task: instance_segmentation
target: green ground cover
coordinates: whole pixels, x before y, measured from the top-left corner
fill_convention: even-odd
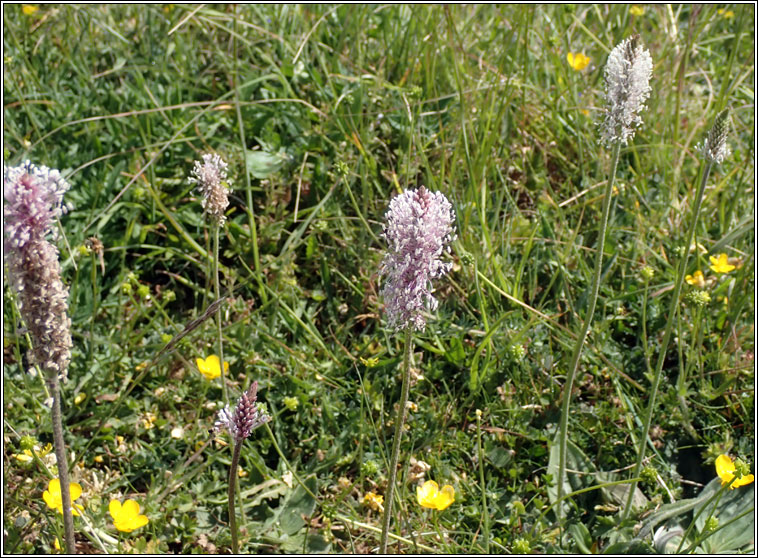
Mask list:
[[[754,5],[407,6],[385,5],[35,5],[36,10],[19,5],[3,5],[4,163],[13,167],[26,160],[60,170],[71,184],[58,242],[74,342],[68,380],[63,386],[63,416],[73,479],[82,486],[83,517],[74,518],[79,552],[226,553],[231,548],[226,481],[232,457],[228,437],[210,432],[226,395],[233,404],[254,380],[272,420],[243,443],[237,508],[242,552],[373,552],[378,546],[396,406],[400,394],[404,336],[385,327],[379,267],[387,247],[381,233],[390,198],[420,185],[448,196],[457,217],[449,274],[434,284],[439,307],[414,337],[409,413],[403,434],[390,551],[464,553],[589,552],[662,549],[657,527],[690,529],[680,550],[752,550],[754,485],[721,492],[715,509],[705,503],[720,487],[713,464],[721,453],[755,464],[754,356],[755,16]],[[41,497],[54,473],[53,454],[27,460],[23,450],[53,442],[45,382],[27,366],[29,340],[11,288],[4,287],[4,550],[11,553],[49,553],[62,537],[61,517]],[[652,91],[637,136],[621,150],[597,305],[572,391],[566,491],[590,489],[556,505],[557,435],[566,371],[587,306],[611,152],[599,140],[606,58],[615,44],[636,32],[653,58]],[[220,235],[219,268],[226,385],[199,372],[196,359],[218,353],[212,269],[213,236],[189,172],[204,153],[217,153],[229,163],[230,205]],[[622,520],[628,482],[634,465],[679,263],[689,250],[689,262],[652,418],[643,476],[630,518]],[[692,247],[684,246],[703,165],[698,148],[721,110],[728,107],[730,156],[710,173]],[[136,499],[150,522],[129,534],[114,529],[109,500]],[[415,486],[431,479],[455,489],[455,501],[441,512],[418,506]],[[709,259],[723,253],[735,268],[718,274]],[[566,60],[569,53],[590,57],[580,71]]]

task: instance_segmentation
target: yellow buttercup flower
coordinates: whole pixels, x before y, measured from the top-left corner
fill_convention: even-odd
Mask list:
[[[157,420],[157,416],[151,412],[146,412],[144,417],[141,419],[142,425],[146,430],[152,429],[155,425],[155,421]]]
[[[43,499],[50,509],[57,509],[59,513],[63,513],[60,479],[54,478],[49,481],[48,489],[43,492]],[[79,511],[83,510],[83,506],[72,503],[82,495],[82,488],[80,484],[76,483],[69,483],[70,498],[72,505],[72,514],[76,516],[80,515]]]
[[[717,10],[718,14],[723,16],[725,19],[729,19],[734,17],[734,12],[730,10],[727,10],[723,8]]]
[[[697,287],[701,289],[705,288],[705,280],[702,271],[698,270],[694,274],[685,276],[685,281],[689,284]]]
[[[383,504],[383,496],[377,494],[373,492],[369,492],[364,495],[363,501],[364,505],[369,506],[372,510],[382,512],[384,511]]]
[[[28,449],[24,449],[21,454],[13,454],[13,457],[20,462],[25,464],[32,462],[34,458],[32,450]],[[38,457],[41,459],[43,458],[52,451],[52,445],[48,443],[45,447],[41,449],[39,445],[35,444],[33,448]]]
[[[39,9],[35,6],[27,4],[23,4],[22,7],[22,12],[26,15],[32,15]]]
[[[719,273],[727,273],[735,269],[735,266],[728,263],[728,259],[727,254],[721,253],[717,258],[710,256],[709,258],[712,265],[710,267],[714,272]]]
[[[127,499],[122,506],[121,501],[113,499],[109,504],[109,511],[114,521],[114,525],[117,530],[128,533],[147,524],[149,520],[146,515],[140,515],[140,506],[135,500]]]
[[[635,5],[631,6],[629,11],[632,15],[637,16],[641,16],[644,14],[645,10],[646,9],[642,6],[638,5]]]
[[[197,358],[196,361],[198,369],[208,380],[213,380],[221,375],[219,356],[212,354],[205,359]],[[224,364],[224,371],[228,373],[229,367],[229,363],[225,361]]]
[[[360,363],[369,368],[374,368],[372,367],[378,366],[377,365],[379,361],[378,357],[373,357],[366,359],[362,357],[359,357]]]
[[[567,60],[569,64],[574,70],[579,71],[583,70],[589,63],[591,59],[582,53],[575,54],[570,52],[567,55]]]
[[[722,454],[716,460],[715,464],[717,474],[721,480],[722,487],[729,484],[735,476],[736,466],[730,457]],[[748,475],[738,477],[728,488],[732,489],[750,484],[754,481],[754,475],[750,474]]]
[[[434,481],[430,480],[417,487],[417,501],[423,507],[435,509],[441,511],[447,508],[454,500],[454,488],[450,485],[446,485],[440,490],[438,484]]]

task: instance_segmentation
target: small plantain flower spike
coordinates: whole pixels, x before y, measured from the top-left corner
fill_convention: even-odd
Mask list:
[[[46,239],[55,220],[68,209],[63,203],[63,196],[70,186],[60,175],[59,171],[33,165],[27,161],[18,167],[4,167],[4,253],[10,280],[18,297],[19,308],[32,338],[33,348],[30,352],[30,363],[38,365],[49,374],[57,374],[65,381],[71,354],[72,342],[70,330],[71,323],[67,311],[68,288],[62,282],[57,248]]]
[[[244,440],[257,428],[270,421],[271,417],[256,403],[257,395],[257,381],[254,381],[248,390],[242,395],[233,411],[230,411],[228,407],[219,411],[218,418],[215,424],[216,431],[226,429],[236,444]]]
[[[444,263],[439,259],[444,251],[450,252],[449,244],[455,239],[453,226],[455,214],[449,201],[441,192],[431,193],[422,186],[417,190],[409,190],[392,199],[386,217],[383,235],[390,246],[381,266],[380,273],[388,278],[382,290],[389,327],[395,329],[403,329],[411,325],[417,330],[422,330],[426,323],[422,312],[427,304],[431,310],[435,310],[438,303],[431,293],[431,280],[445,275],[452,267],[452,263]]]
[[[649,51],[639,43],[639,35],[635,35],[624,40],[611,51],[605,69],[606,110],[604,119],[601,125],[601,139],[607,146],[619,142],[624,146],[634,135],[635,129],[643,123],[639,113],[644,108],[651,91],[649,83],[652,72],[652,61]]]
[[[221,226],[225,221],[225,211],[229,204],[228,197],[229,189],[226,170],[229,166],[216,154],[204,154],[202,164],[196,160],[189,182],[197,184],[203,198],[201,203],[206,213]]]
[[[717,115],[715,122],[703,143],[702,150],[702,155],[707,161],[718,164],[722,163],[725,158],[729,156],[730,151],[726,143],[728,129],[729,113],[729,109],[726,109]]]

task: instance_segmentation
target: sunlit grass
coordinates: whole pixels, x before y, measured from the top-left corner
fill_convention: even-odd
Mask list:
[[[26,159],[61,170],[71,184],[57,244],[70,301],[74,349],[63,399],[66,442],[74,456],[70,480],[81,485],[86,518],[74,518],[79,552],[227,553],[231,546],[226,496],[232,455],[228,439],[210,432],[228,389],[231,402],[254,381],[273,421],[253,434],[240,450],[238,518],[240,552],[375,552],[381,536],[380,497],[386,495],[404,352],[403,336],[388,333],[381,294],[382,221],[393,195],[422,185],[449,198],[457,219],[450,274],[433,285],[440,304],[423,333],[415,334],[390,552],[640,552],[653,547],[657,521],[667,509],[692,526],[680,548],[732,551],[749,547],[726,524],[751,497],[752,484],[719,493],[714,464],[721,454],[749,461],[754,452],[754,63],[752,5],[415,6],[177,5],[37,5],[4,5],[4,162],[14,166]],[[44,380],[28,373],[26,332],[8,287],[4,293],[5,548],[8,552],[51,553],[62,527],[41,496],[55,469],[43,449],[52,439]],[[578,365],[568,426],[567,488],[581,492],[557,503],[557,451],[553,451],[567,371],[589,300],[610,155],[599,143],[604,63],[612,47],[636,31],[652,53],[653,75],[644,126],[619,155],[596,309]],[[205,153],[217,153],[229,164],[230,204],[218,236],[218,283],[213,282],[214,237],[189,172]],[[719,110],[730,106],[729,158],[712,169],[690,246],[686,239],[701,179],[699,147]],[[647,439],[640,440],[679,265],[687,260]],[[130,533],[117,531],[108,508],[111,501],[135,500],[148,521]],[[426,510],[417,502],[417,487],[430,480],[453,487],[454,499],[445,509]],[[640,445],[646,446],[635,497],[643,511],[621,522]],[[721,531],[705,531],[705,502],[719,511]],[[217,353],[216,371],[197,365]],[[634,524],[643,522],[643,538],[634,543]]]

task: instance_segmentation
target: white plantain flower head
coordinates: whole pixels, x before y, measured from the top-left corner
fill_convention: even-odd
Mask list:
[[[639,113],[644,109],[651,90],[649,83],[652,72],[652,61],[649,51],[641,45],[638,34],[624,40],[611,51],[605,69],[606,97],[606,107],[604,119],[601,125],[601,138],[606,147],[619,142],[624,146],[634,135],[635,129],[643,123]]]

